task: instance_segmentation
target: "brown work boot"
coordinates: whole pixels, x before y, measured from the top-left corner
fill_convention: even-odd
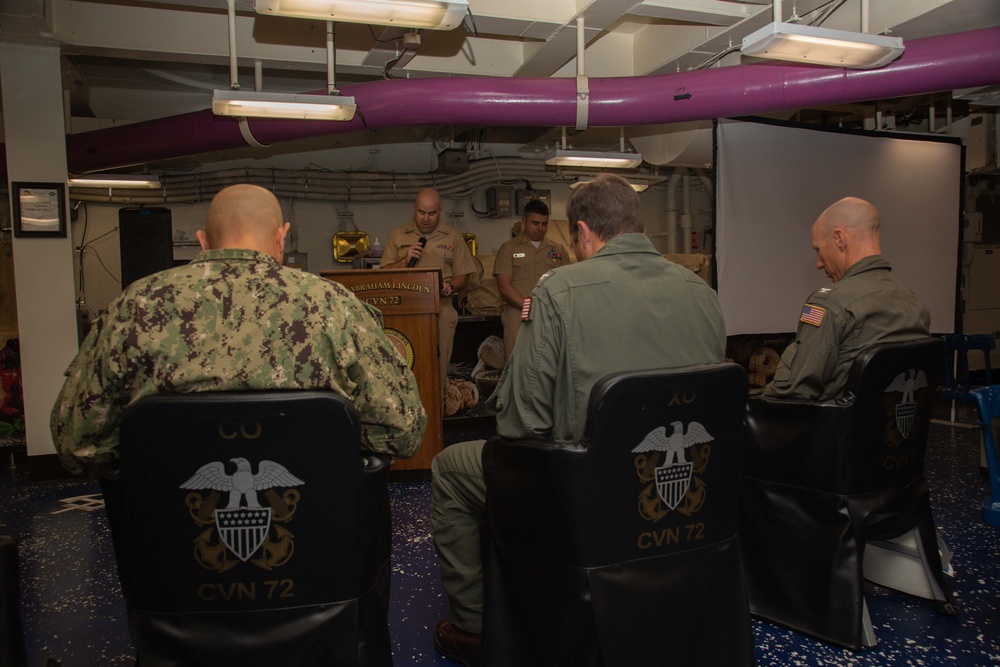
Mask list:
[[[434,638],[436,647],[443,656],[461,663],[467,667],[479,667],[481,663],[481,634],[475,633],[470,633],[460,629],[449,620],[445,619],[439,622],[436,628]]]

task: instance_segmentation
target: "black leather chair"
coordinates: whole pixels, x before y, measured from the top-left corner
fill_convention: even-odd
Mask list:
[[[873,346],[857,357],[851,369],[845,398],[822,403],[753,397],[748,403],[746,443],[740,497],[740,536],[751,609],[753,615],[826,641],[857,650],[876,643],[864,597],[864,579],[936,600],[943,611],[955,613],[942,563],[924,468],[929,422],[944,359],[941,340],[930,338],[909,342]]]
[[[139,400],[126,411],[120,435],[122,457],[120,475],[101,481],[138,663],[142,666],[296,665],[383,666],[392,664],[387,618],[390,576],[390,520],[388,498],[389,457],[360,454],[359,421],[351,402],[329,391],[163,394]]]
[[[576,446],[558,446],[493,438],[484,447],[488,529],[483,649],[484,664],[497,667],[570,665],[580,667],[670,664],[705,667],[755,665],[754,648],[736,534],[736,508],[747,375],[737,364],[728,364],[612,374],[598,382],[591,393],[586,438]]]

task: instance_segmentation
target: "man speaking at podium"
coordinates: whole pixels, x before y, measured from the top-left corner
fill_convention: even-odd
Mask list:
[[[382,257],[380,268],[387,269],[414,267],[426,269],[440,268],[442,273],[441,298],[441,311],[438,319],[441,380],[442,392],[447,384],[447,371],[451,356],[454,336],[459,316],[452,303],[452,295],[466,286],[470,275],[477,269],[462,235],[458,230],[440,222],[441,200],[439,193],[434,188],[425,188],[418,193],[414,207],[414,220],[393,231]]]

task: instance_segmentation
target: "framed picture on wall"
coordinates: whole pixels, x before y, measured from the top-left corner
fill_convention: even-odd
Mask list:
[[[15,237],[67,237],[67,215],[65,201],[65,183],[21,182],[13,182],[11,197],[13,217],[13,228]]]

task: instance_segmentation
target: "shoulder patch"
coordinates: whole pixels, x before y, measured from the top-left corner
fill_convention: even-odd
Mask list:
[[[525,298],[523,303],[521,315],[521,321],[524,322],[530,321],[532,317],[532,299],[530,296]]]
[[[826,309],[808,304],[805,304],[802,311],[799,321],[808,324],[815,326],[820,326],[826,313]]]

